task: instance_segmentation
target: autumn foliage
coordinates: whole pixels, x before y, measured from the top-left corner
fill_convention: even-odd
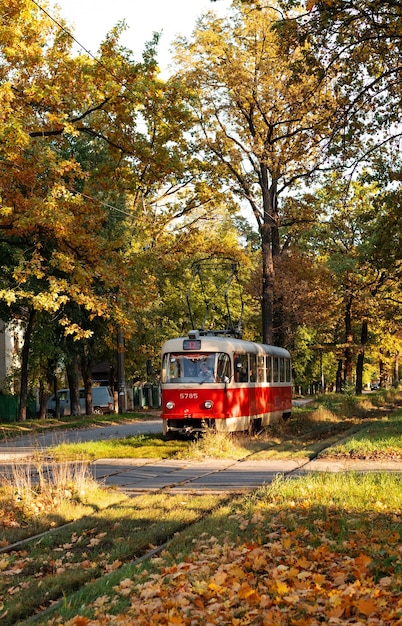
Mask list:
[[[400,625],[402,618],[402,598],[400,593],[402,570],[401,540],[398,509],[388,514],[386,498],[374,502],[376,495],[375,480],[367,483],[366,490],[372,489],[370,512],[362,510],[362,501],[354,507],[344,507],[338,503],[345,497],[341,479],[337,496],[331,489],[329,479],[300,479],[298,487],[299,499],[287,498],[280,485],[261,490],[250,502],[241,501],[224,522],[216,518],[216,528],[222,525],[227,529],[224,536],[204,532],[195,540],[189,553],[175,558],[168,552],[154,559],[148,568],[124,579],[86,608],[85,614],[65,621],[55,620],[50,623],[77,626],[127,623],[142,626],[187,626],[223,624],[237,626],[249,624],[265,626],[317,626],[321,624],[351,624]],[[355,476],[349,483],[351,489],[358,484],[364,489],[364,480]],[[319,483],[321,487],[321,505],[315,498],[314,491]],[[125,609],[115,612],[116,602],[124,603]],[[86,617],[89,610],[93,617]]]

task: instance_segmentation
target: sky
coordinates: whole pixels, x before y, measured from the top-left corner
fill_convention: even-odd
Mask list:
[[[99,44],[110,29],[121,19],[125,19],[128,25],[128,29],[121,38],[122,44],[134,52],[134,58],[140,62],[145,43],[151,39],[153,32],[163,32],[158,49],[158,59],[160,67],[163,73],[168,72],[168,66],[171,58],[169,53],[170,45],[176,35],[184,35],[190,37],[197,18],[205,11],[213,10],[222,15],[230,6],[232,0],[221,0],[212,3],[208,0],[54,0],[52,5],[57,4],[61,14],[74,28],[73,33],[76,40],[94,55],[97,51]]]

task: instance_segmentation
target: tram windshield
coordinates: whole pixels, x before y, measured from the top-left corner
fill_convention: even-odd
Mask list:
[[[162,383],[192,383],[215,382],[228,382],[231,376],[231,368],[229,355],[225,353],[182,353],[176,352],[164,354],[162,364]]]

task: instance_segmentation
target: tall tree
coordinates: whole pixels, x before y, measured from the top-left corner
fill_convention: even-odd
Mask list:
[[[346,184],[343,178],[333,173],[325,184],[317,193],[317,201],[321,206],[322,218],[320,224],[315,227],[316,249],[320,259],[330,269],[333,279],[333,297],[339,316],[333,318],[333,337],[332,342],[336,347],[340,364],[338,385],[340,391],[344,384],[354,382],[355,366],[358,366],[356,378],[358,390],[361,391],[365,350],[368,342],[368,331],[378,314],[377,299],[384,280],[384,274],[381,268],[375,266],[372,261],[373,239],[375,235],[376,213],[375,202],[378,192],[377,183],[367,182],[364,178],[351,184]]]
[[[115,216],[121,212],[130,220],[134,220],[146,199],[162,186],[183,176],[183,134],[187,118],[177,83],[167,85],[158,79],[155,57],[156,39],[146,48],[142,62],[135,62],[130,52],[117,44],[123,26],[113,28],[102,44],[97,58],[72,52],[72,40],[60,17],[57,23],[31,0],[1,0],[2,20],[0,31],[0,96],[2,103],[0,114],[0,241],[8,252],[0,286],[0,299],[9,306],[9,317],[19,317],[27,311],[27,328],[30,328],[31,311],[52,314],[67,334],[79,339],[92,336],[91,320],[95,318],[127,320],[129,316],[116,297],[116,290],[125,290],[126,300],[133,306],[141,302],[140,290],[124,289],[128,269],[124,253],[125,243],[132,235]],[[27,369],[23,367],[21,388],[26,388]],[[20,419],[25,417],[22,397]],[[75,318],[69,315],[78,308],[80,312]]]
[[[197,145],[221,183],[225,182],[231,192],[249,205],[256,220],[261,240],[262,270],[262,339],[271,344],[274,337],[273,319],[274,313],[275,266],[281,253],[280,230],[284,216],[280,203],[281,194],[289,193],[305,178],[324,165],[334,120],[336,105],[330,85],[322,81],[319,65],[314,66],[308,46],[291,39],[275,28],[281,14],[271,6],[260,5],[260,11],[252,11],[239,1],[235,0],[232,14],[226,19],[218,19],[210,13],[199,22],[191,42],[180,41],[177,45],[177,56],[180,66],[180,75],[188,84],[190,102],[198,125]]]
[[[281,26],[296,41],[307,41],[322,64],[323,75],[332,76],[334,89],[343,96],[345,103],[343,114],[343,130],[336,138],[336,152],[341,155],[343,168],[346,164],[355,168],[359,163],[367,161],[371,154],[386,142],[392,142],[401,135],[400,116],[402,101],[402,70],[400,62],[402,38],[401,24],[402,6],[398,0],[334,0],[322,2],[318,0],[280,0],[280,7],[299,8],[299,13],[281,20]],[[258,9],[260,1],[246,0],[248,5]]]

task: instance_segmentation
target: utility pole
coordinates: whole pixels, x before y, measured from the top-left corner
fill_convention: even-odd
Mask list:
[[[121,327],[119,327],[117,335],[117,366],[118,388],[118,410],[119,414],[126,412],[126,395],[125,372],[125,364],[124,360],[125,356],[124,337]]]

